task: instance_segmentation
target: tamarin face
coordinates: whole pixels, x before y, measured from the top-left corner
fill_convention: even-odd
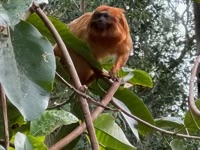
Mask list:
[[[127,22],[124,15],[124,10],[119,8],[112,7],[103,5],[103,6],[98,7],[93,13],[89,22],[88,27],[88,31],[91,36],[96,36],[109,37],[120,37],[120,41],[121,40],[125,40],[123,39],[126,37],[122,38],[120,36],[124,35],[128,35],[129,29]]]
[[[113,24],[114,18],[111,16],[110,15],[107,11],[103,11],[99,12],[95,12],[92,17],[91,20],[90,28],[92,28],[98,32],[102,32],[102,30],[106,30],[110,28],[111,28],[111,27]]]

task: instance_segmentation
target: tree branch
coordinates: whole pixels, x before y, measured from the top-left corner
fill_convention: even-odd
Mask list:
[[[117,104],[113,101],[112,102],[112,103],[116,108],[121,110],[121,112],[122,112],[126,115],[133,119],[134,119],[139,122],[143,124],[149,126],[147,127],[151,127],[151,128],[156,130],[162,133],[174,136],[185,138],[197,140],[200,140],[200,137],[196,136],[192,136],[183,134],[180,134],[176,132],[172,132],[162,129],[151,124],[141,119],[134,115],[129,113],[125,110],[122,108]]]
[[[193,0],[193,9],[194,15],[195,31],[196,45],[197,51],[197,55],[199,55],[200,53],[200,20],[199,16],[200,12],[200,3],[195,1],[196,0]],[[198,93],[198,97],[200,97],[200,65],[198,68],[197,74],[196,74],[198,79],[197,82]]]
[[[56,41],[58,46],[60,49],[63,55],[66,64],[72,79],[75,87],[77,88],[75,89],[80,89],[82,86],[77,73],[76,71],[73,63],[66,47],[60,36],[55,28],[51,22],[45,14],[40,8],[37,4],[33,3],[32,8],[38,15],[44,23],[51,33]],[[94,150],[98,150],[98,144],[95,133],[91,116],[87,102],[83,97],[79,96],[79,101],[80,101],[84,116],[87,127],[87,128],[91,142],[92,149]]]
[[[85,0],[80,0],[80,10],[81,12],[85,12],[85,4],[86,4]]]
[[[192,139],[196,140],[200,140],[200,137],[187,135],[183,134],[180,134],[176,132],[171,132],[157,127],[135,116],[129,113],[124,110],[119,106],[116,103],[112,102],[112,103],[116,108],[120,109],[123,113],[132,118],[160,132],[166,134],[179,137]],[[76,138],[81,134],[83,133],[86,128],[86,125],[84,121],[83,123],[74,130],[69,134],[65,137],[50,147],[49,150],[56,150],[56,148],[60,149],[67,145],[68,144]],[[120,82],[114,82],[110,88],[108,92],[102,100],[101,103],[102,104],[106,106],[112,99],[111,98],[114,94],[120,85]],[[97,116],[105,109],[101,107],[97,107],[93,113],[92,114],[92,118],[93,120],[97,118]]]
[[[6,99],[5,92],[4,92],[2,84],[0,82],[0,101],[1,101],[0,105],[2,109],[4,124],[4,132],[5,142],[4,140],[5,148],[8,150],[9,150],[9,134],[8,123],[7,108]]]
[[[181,16],[178,15],[176,9],[177,8],[172,9],[172,11],[176,14],[177,14],[178,19],[180,20],[184,28],[185,32],[185,38],[184,36],[185,40],[182,42],[178,42],[185,45],[184,46],[178,58],[174,60],[170,63],[168,68],[170,69],[170,70],[175,68],[181,63],[182,63],[184,58],[188,52],[189,46],[193,43],[194,43],[195,36],[194,35],[190,37],[189,34],[192,31],[188,31],[188,27],[189,19],[190,18],[192,17],[189,17],[189,6],[190,8],[189,0],[186,0],[186,5],[187,3],[186,7]],[[186,16],[186,20],[185,17],[184,18],[186,12],[187,13]]]
[[[59,141],[50,147],[49,150],[55,150],[60,149],[67,145],[68,144],[76,138],[85,131],[86,127],[86,125],[84,121],[83,123],[74,130],[69,134]],[[121,79],[120,81],[112,83],[112,84],[107,93],[103,98],[101,102],[102,105],[106,106],[111,101],[113,96],[119,87],[121,82]],[[94,110],[94,112],[92,114],[92,120],[95,120],[102,111],[103,113],[104,108],[103,108],[99,106]]]
[[[192,139],[199,140],[200,140],[200,137],[187,135],[183,134],[180,134],[176,132],[171,132],[157,127],[135,116],[129,113],[124,110],[113,101],[112,103],[116,108],[120,109],[123,113],[132,118],[138,121],[139,122],[144,124],[162,133],[170,135],[179,137]],[[82,133],[83,133],[86,127],[84,121],[82,124],[69,134],[65,137],[50,148],[50,150],[54,150],[54,147],[59,148],[60,148],[64,147],[63,143],[67,144],[69,143],[78,136]],[[92,119],[94,119],[103,111],[101,107],[97,107],[92,115]],[[200,55],[197,59],[197,62],[195,63],[195,67],[192,72],[192,77],[190,78],[195,78],[195,69],[198,64],[198,63],[200,60]],[[104,100],[107,96],[110,97],[111,95],[112,97],[112,93],[111,93],[109,91],[102,101],[102,104],[106,105],[109,103],[103,103],[105,102]],[[194,92],[192,91],[191,90],[191,85],[190,87],[190,94]],[[194,80],[191,80],[191,83],[193,83]],[[113,87],[109,88],[112,89]],[[109,93],[110,93],[110,96],[109,95]],[[191,95],[190,98],[191,100]],[[195,104],[194,106],[196,107]]]
[[[98,106],[100,106],[104,108],[105,109],[106,109],[114,111],[116,111],[111,108],[103,105],[99,102],[98,101],[93,99],[89,96],[82,92],[78,90],[69,83],[65,81],[65,79],[56,72],[56,74],[65,85],[66,85],[75,92],[79,95],[86,99],[86,101],[87,99],[89,103],[90,102]]]
[[[194,87],[194,83],[197,71],[198,66],[200,62],[200,56],[198,56],[196,60],[192,69],[192,71],[189,87],[189,100],[188,104],[189,102],[189,107],[194,114],[200,117],[200,112],[198,108],[196,107],[194,99],[194,91],[193,93]]]
[[[10,147],[15,148],[15,147],[14,143],[10,142],[9,143]],[[0,145],[3,145],[5,142],[5,140],[1,139],[0,140]]]

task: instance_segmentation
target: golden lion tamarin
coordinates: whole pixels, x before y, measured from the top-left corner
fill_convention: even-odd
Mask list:
[[[125,64],[128,59],[130,52],[132,49],[132,42],[129,31],[129,27],[126,19],[124,13],[123,9],[103,5],[100,6],[93,12],[86,13],[80,17],[72,21],[69,25],[69,29],[77,36],[88,43],[92,51],[93,56],[99,61],[103,58],[109,55],[115,55],[116,59],[114,64],[110,72],[112,78],[121,68]],[[95,74],[94,70],[91,67],[86,60],[76,53],[69,49],[69,52],[74,64],[81,82],[83,84],[88,84],[93,78]],[[62,55],[59,51],[59,47],[55,47],[55,54],[60,57],[62,62]]]

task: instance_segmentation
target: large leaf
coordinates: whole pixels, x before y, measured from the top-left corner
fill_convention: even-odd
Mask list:
[[[4,147],[0,145],[0,150],[5,150],[5,148]]]
[[[47,142],[47,146],[50,146],[64,138],[67,134],[71,133],[74,129],[78,127],[81,124],[78,122],[76,123],[75,123],[67,125],[63,125],[55,130],[55,131],[50,134],[46,136],[45,135]],[[83,135],[81,135],[75,139],[62,149],[65,150],[73,150],[84,149],[85,147],[85,138],[83,138]],[[82,142],[81,145],[79,145],[80,143],[78,142]],[[78,148],[75,148],[76,147]]]
[[[115,94],[114,97],[121,101],[128,107],[131,112],[132,113],[141,119],[153,125],[155,124],[154,121],[154,117],[153,119],[152,115],[147,107],[141,99],[132,92],[126,88],[120,87]],[[140,133],[145,135],[152,131],[152,128],[149,127],[139,122],[138,125],[138,129]]]
[[[121,129],[115,122],[114,117],[113,117],[109,114],[102,114],[95,120],[94,124],[96,132],[96,134],[97,138],[100,143],[100,145],[103,145],[103,147],[101,147],[102,150],[111,149],[131,150],[135,150],[136,148],[130,144],[130,143],[127,139],[125,135]]]
[[[137,140],[137,141],[141,141],[140,140],[137,128],[138,123],[135,119],[131,118],[122,112],[121,113],[122,115],[126,121],[129,126],[131,130],[135,136]],[[125,104],[118,100],[114,98],[113,97],[113,101],[118,104],[121,108],[123,108],[126,112],[131,113],[129,109],[127,108]]]
[[[200,124],[200,120],[199,117],[194,114],[189,110],[190,111],[187,111],[184,119],[184,123],[188,130],[188,131],[193,133],[199,131]],[[198,109],[200,110],[200,99],[198,99],[195,103]]]
[[[124,66],[120,72],[120,75],[123,76],[127,75],[128,74],[133,74],[133,77],[129,80],[127,81],[130,83],[134,85],[140,85],[146,87],[152,88],[153,87],[153,83],[152,79],[149,74],[142,70],[132,69],[125,67]]]
[[[27,9],[31,6],[32,0],[3,0],[0,5],[0,10],[5,10],[4,11],[3,13],[8,15],[9,17],[9,18],[11,25],[15,25],[15,24],[19,23],[20,20],[22,15],[24,14]],[[1,14],[1,11],[0,12]]]
[[[58,127],[62,125],[66,125],[74,123],[78,121],[78,120],[75,116],[70,113],[63,110],[52,110],[50,111],[45,111],[43,115],[38,119],[31,122],[31,127],[30,131],[32,135],[37,136],[44,136],[49,134],[53,131]]]
[[[194,0],[194,2],[199,3],[200,3],[200,0]]]
[[[15,131],[23,125],[26,124],[26,123],[23,118],[23,117],[19,112],[12,104],[8,102],[7,105],[8,112],[7,115],[8,117],[9,131]],[[2,111],[0,111],[0,131],[3,131],[4,130],[3,117]],[[0,133],[0,138],[4,139],[2,138],[4,138],[4,133]],[[13,132],[9,132],[10,137],[12,136]]]
[[[184,145],[184,141],[182,140],[175,139],[171,141],[170,144],[172,150],[187,150],[187,149]]]
[[[49,17],[49,18],[54,25],[64,42],[67,46],[69,48],[73,50],[77,53],[84,57],[89,63],[92,67],[96,68],[101,70],[102,68],[100,64],[93,56],[90,49],[87,44],[87,43],[81,40],[73,34],[71,33],[67,27],[67,25],[60,21],[55,18],[51,17]],[[33,14],[26,20],[32,24],[45,36],[53,43],[55,43],[54,39],[53,39],[51,34],[39,17],[35,14]]]
[[[149,76],[149,74],[144,71],[140,70],[133,70],[134,77],[130,80],[129,81],[129,82],[134,84],[137,85],[146,86],[152,88],[153,86],[152,78]]]
[[[156,126],[161,127],[168,127],[181,129],[184,128],[184,124],[183,120],[179,119],[181,118],[173,117],[165,117],[161,118],[155,119]]]
[[[116,92],[114,96],[117,99],[124,103],[128,108],[131,112],[133,114],[143,120],[153,125],[155,124],[154,121],[154,117],[153,119],[152,115],[147,107],[141,99],[128,89],[121,87],[119,87],[119,88]],[[98,80],[98,84],[97,82],[93,82],[89,88],[93,93],[98,95],[101,96],[105,95],[106,94],[105,91],[107,91],[109,87],[107,83],[101,80]],[[152,128],[149,127],[139,122],[138,125],[138,129],[141,134],[147,134],[152,131]]]
[[[26,120],[31,120],[36,118],[40,116],[47,106],[50,95],[55,74],[55,69],[56,67],[55,62],[55,58],[53,54],[53,50],[51,45],[48,40],[41,35],[33,26],[28,23],[22,21],[14,27],[13,31],[12,28],[10,34],[12,39],[8,39],[7,46],[0,48],[0,82],[2,83],[7,96],[14,106],[15,105],[22,114]]]
[[[9,18],[9,17],[6,13],[6,12],[3,8],[1,4],[0,5],[0,25],[1,27],[6,27],[9,26],[10,23]],[[2,28],[1,29],[1,35],[3,33],[2,30]],[[2,37],[1,36],[1,38],[2,38]]]
[[[15,137],[14,143],[15,145],[15,149],[18,150],[37,150],[35,149],[42,150],[47,150],[47,148],[44,143],[44,139],[43,137],[39,138],[39,137],[36,138],[30,135],[27,135],[27,136],[19,132],[18,132]]]

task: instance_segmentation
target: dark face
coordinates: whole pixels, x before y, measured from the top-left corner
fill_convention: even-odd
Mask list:
[[[95,12],[92,17],[91,22],[91,27],[95,29],[100,31],[106,29],[108,29],[112,24],[112,18],[107,11],[104,11],[100,12]]]

